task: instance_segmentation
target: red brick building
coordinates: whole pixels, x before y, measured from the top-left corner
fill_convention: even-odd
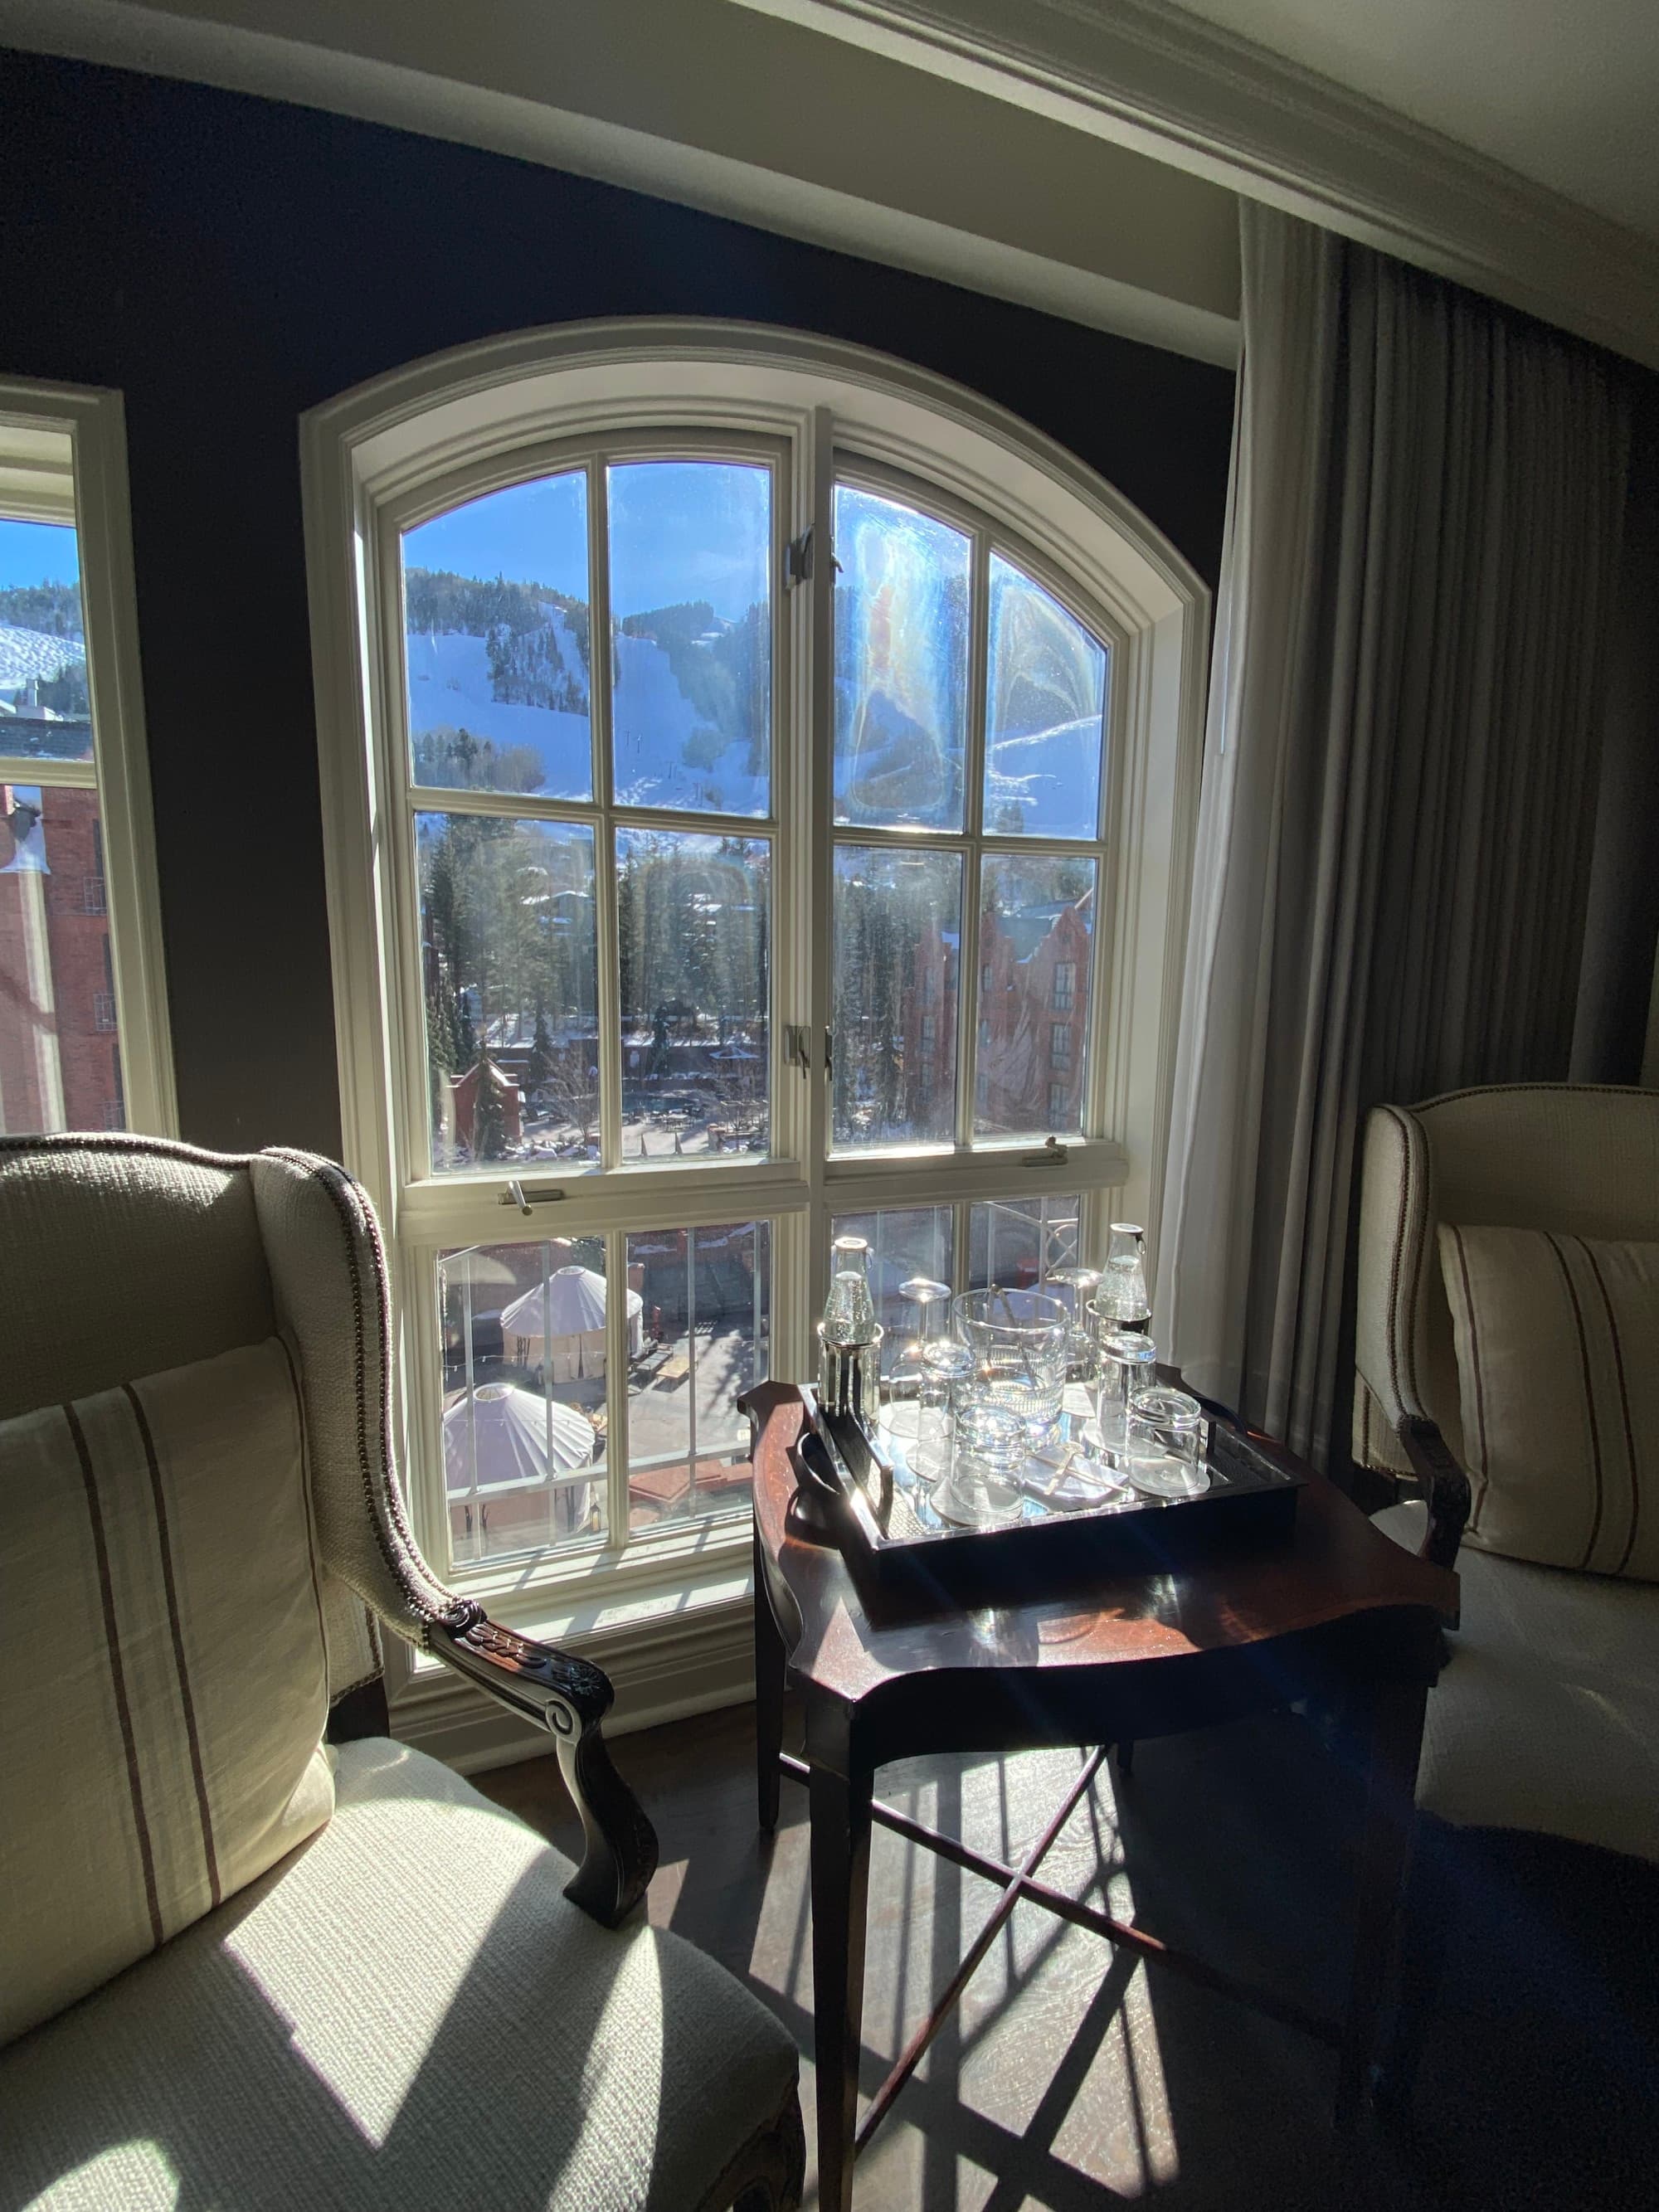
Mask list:
[[[58,1129],[104,1130],[125,1127],[98,798],[91,789],[0,785],[0,1130]]]
[[[1093,889],[1074,900],[1059,900],[1006,912],[988,910],[981,915],[976,969],[978,1021],[975,1121],[988,1131],[1063,1133],[1080,1128],[1086,1042]],[[905,1006],[903,1042],[907,1099],[912,1119],[921,1120],[928,1103],[955,1085],[957,933],[930,928],[916,944]]]

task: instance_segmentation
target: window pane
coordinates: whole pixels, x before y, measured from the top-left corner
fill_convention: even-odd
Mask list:
[[[97,793],[91,790],[0,784],[0,1130],[121,1129],[125,1124]]]
[[[978,955],[981,970],[975,1133],[981,1137],[1073,1133],[1079,1129],[1088,1031],[1091,939],[1097,864],[1091,860],[987,853],[982,867]]]
[[[597,1539],[605,1527],[605,1272],[602,1238],[471,1247],[443,1254],[437,1261],[443,1376],[442,1432],[452,1562],[459,1565]],[[639,1335],[638,1305],[630,1298],[629,1332]]]
[[[623,1161],[764,1152],[769,1149],[768,994],[770,841],[647,830],[621,830],[617,837],[622,1029]]]
[[[840,485],[835,494],[836,625],[835,813],[838,823],[956,831],[963,827],[967,682],[969,539],[945,525],[894,501]]]
[[[771,652],[770,593],[771,473],[766,467],[707,462],[649,462],[609,469],[611,609],[615,635],[612,745],[614,793],[618,803],[756,816],[769,812]]]
[[[598,1158],[599,1094],[593,834],[585,826],[431,812],[416,817],[433,1165],[439,1172],[493,1161]]]
[[[640,1233],[628,1238],[629,1293],[642,1301],[642,1351],[630,1369],[627,1409],[630,1528],[750,1511],[751,1494],[748,1421],[736,1406],[738,1395],[769,1374],[770,1224],[762,1222]]]
[[[0,518],[0,755],[47,760],[89,760],[93,756],[92,727],[80,596],[76,532],[70,526]]]
[[[963,860],[957,854],[837,845],[834,882],[833,1144],[838,1150],[950,1140],[955,1130],[957,995],[960,950]],[[924,1050],[921,1036],[924,1012],[933,1023],[932,1048]]]
[[[994,833],[1091,839],[1097,837],[1107,661],[1106,649],[1050,595],[998,556],[990,561],[990,617],[984,801],[984,827]]]
[[[901,1295],[902,1285],[918,1279],[951,1284],[952,1279],[954,1208],[939,1207],[888,1209],[836,1217],[831,1223],[831,1238],[848,1235],[864,1237],[870,1248],[870,1278],[878,1319],[884,1329],[882,1373],[888,1377],[905,1345],[919,1334],[921,1309]],[[927,1309],[928,1333],[941,1334],[948,1325],[948,1309],[939,1302]]]
[[[468,503],[403,534],[406,665],[414,781],[428,786],[532,793],[548,799],[586,799],[592,796],[586,477],[577,471],[515,485]]]
[[[1044,1283],[1055,1268],[1077,1264],[1079,1249],[1079,1200],[1076,1194],[1048,1194],[1039,1199],[974,1205],[969,1213],[969,1288],[1032,1287]]]

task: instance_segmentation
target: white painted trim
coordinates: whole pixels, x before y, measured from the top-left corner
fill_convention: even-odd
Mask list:
[[[1408,118],[1162,0],[734,0],[734,3],[830,34],[1176,165],[1496,297],[1652,366],[1659,367],[1659,241],[1622,226]]]
[[[810,179],[595,116],[372,57],[119,0],[0,0],[0,39],[20,48],[67,55],[279,99],[528,160],[951,283],[1219,366],[1237,361],[1238,322],[1205,307]]]
[[[119,392],[82,386],[0,381],[0,418],[68,432],[72,444],[76,522],[97,784],[104,844],[110,939],[126,1122],[131,1130],[162,1136],[177,1134],[177,1113],[138,641],[123,400]],[[50,763],[40,763],[35,782],[84,782],[81,772],[54,777]]]

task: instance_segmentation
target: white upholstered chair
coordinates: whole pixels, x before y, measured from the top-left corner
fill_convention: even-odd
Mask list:
[[[1563,1249],[1584,1239],[1659,1243],[1659,1092],[1566,1084],[1490,1086],[1372,1112],[1366,1132],[1359,1250],[1354,1457],[1423,1494],[1378,1515],[1389,1534],[1459,1571],[1462,1606],[1446,1667],[1428,1704],[1419,1804],[1460,1827],[1528,1831],[1659,1862],[1659,1585],[1619,1573],[1659,1458],[1659,1439],[1631,1415],[1656,1364],[1651,1340],[1592,1376],[1602,1299],[1593,1279],[1582,1302],[1587,1350],[1564,1291],[1563,1323],[1535,1365],[1545,1391],[1564,1396],[1588,1386],[1587,1438],[1607,1460],[1609,1483],[1628,1484],[1629,1539],[1594,1547],[1600,1572],[1506,1555],[1503,1534],[1462,1541],[1481,1464],[1478,1439],[1464,1436],[1464,1401],[1438,1229],[1552,1231]]]
[[[0,2205],[63,2212],[325,2205],[349,2212],[473,2203],[582,2212],[794,2206],[802,2168],[795,2047],[780,2023],[731,1976],[637,1910],[657,1856],[651,1827],[611,1765],[600,1728],[611,1692],[596,1668],[495,1627],[435,1579],[410,1534],[388,1437],[388,1295],[376,1224],[363,1193],[339,1168],[295,1152],[224,1158],[137,1137],[0,1139],[0,1769],[6,1784],[0,1818]],[[437,1763],[381,1735],[355,1738],[390,1630],[550,1729],[586,1836],[579,1869]]]

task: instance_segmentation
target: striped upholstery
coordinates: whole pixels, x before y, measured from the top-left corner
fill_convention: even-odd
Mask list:
[[[1601,1241],[1550,1231],[1440,1225],[1437,1240],[1460,1376],[1463,1439],[1474,1503],[1465,1542],[1516,1559],[1650,1581],[1659,1579],[1659,1243]]]
[[[51,2015],[189,1925],[272,1865],[327,1820],[333,1801],[332,1772],[321,1741],[327,1711],[326,1654],[296,1380],[288,1349],[276,1337],[0,1422],[0,1493],[6,1517],[6,1601],[0,1608],[0,1771],[15,1817],[0,1825],[0,2042]]]

